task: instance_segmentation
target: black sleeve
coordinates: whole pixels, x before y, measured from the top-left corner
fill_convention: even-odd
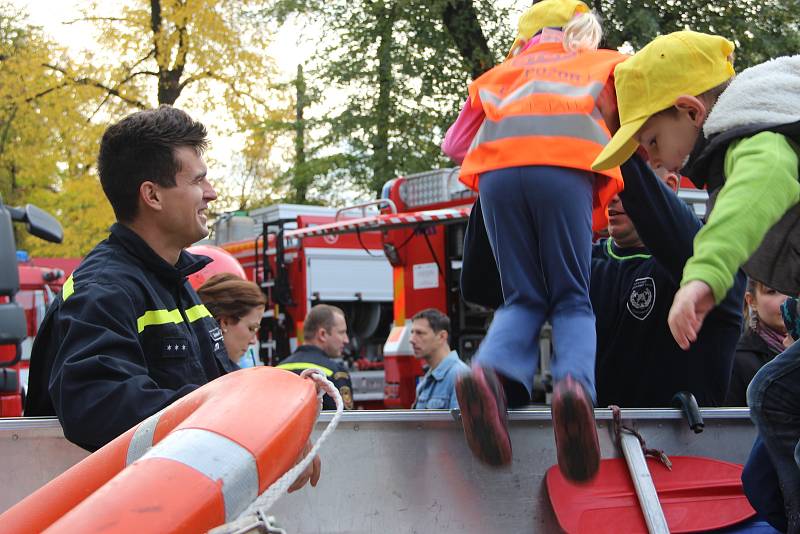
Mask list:
[[[728,392],[725,399],[724,406],[738,407],[747,406],[746,395],[746,391],[750,381],[746,381],[742,367],[739,360],[739,353],[734,358],[733,369],[729,386]]]
[[[470,214],[465,232],[460,279],[461,296],[466,301],[492,309],[499,308],[503,301],[502,289],[499,271],[491,247],[483,219],[480,198],[476,198]]]
[[[61,334],[61,343],[55,355],[48,388],[55,411],[69,440],[91,451],[96,450],[148,417],[199,386],[191,384],[177,390],[161,389],[148,374],[148,369],[139,339],[133,304],[128,296],[118,288],[96,284],[90,284],[78,290],[61,304],[61,311],[55,325]]]
[[[676,285],[680,282],[684,266],[693,253],[693,241],[702,224],[691,208],[660,180],[640,156],[634,154],[621,168],[625,185],[620,197],[626,212],[631,219],[644,245],[661,265],[670,273]]]

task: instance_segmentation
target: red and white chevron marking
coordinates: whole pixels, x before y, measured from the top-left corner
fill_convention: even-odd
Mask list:
[[[460,208],[452,208],[408,213],[390,214],[354,219],[350,219],[288,231],[284,234],[288,238],[296,238],[300,239],[309,237],[370,231],[389,229],[424,224],[433,224],[440,223],[449,224],[468,220],[471,206]]]

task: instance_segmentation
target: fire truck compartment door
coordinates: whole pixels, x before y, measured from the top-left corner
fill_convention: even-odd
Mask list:
[[[333,301],[392,302],[393,297],[392,268],[381,250],[370,250],[369,254],[364,250],[328,248],[305,248],[307,272],[308,297],[315,300]]]

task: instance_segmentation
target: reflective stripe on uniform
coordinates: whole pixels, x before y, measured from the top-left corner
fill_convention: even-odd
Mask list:
[[[561,114],[559,115],[520,115],[510,116],[498,121],[485,119],[477,133],[470,148],[470,153],[482,144],[504,139],[532,136],[562,137],[582,139],[604,146],[611,139],[603,127],[588,114]]]
[[[150,326],[171,323],[178,324],[183,322],[183,318],[178,309],[172,310],[151,310],[146,312],[137,319],[137,327],[138,333],[141,333],[145,327]]]
[[[189,322],[193,322],[204,317],[212,317],[212,316],[208,309],[202,304],[198,304],[186,310],[186,315],[189,321]]]
[[[579,86],[557,82],[538,80],[533,80],[521,86],[509,94],[501,98],[487,89],[480,89],[479,93],[481,100],[489,103],[498,108],[501,108],[517,101],[525,97],[536,94],[551,94],[574,98],[589,96],[596,100],[602,91],[604,85],[598,82],[591,83],[584,86]]]
[[[137,319],[137,325],[138,333],[141,333],[147,326],[151,326],[171,323],[178,324],[183,322],[183,317],[177,308],[172,310],[151,310],[146,312]],[[204,317],[211,317],[209,310],[202,304],[198,304],[184,311],[189,322],[194,322]]]
[[[126,461],[126,467],[144,455],[153,445],[153,437],[161,415],[164,411],[162,410],[144,420],[141,424],[138,425],[134,433],[128,446]]]
[[[252,503],[258,495],[259,481],[256,459],[250,451],[227,437],[207,430],[190,428],[174,431],[168,435],[153,448],[148,451],[138,462],[143,462],[152,458],[166,459],[181,463],[195,470],[209,479],[216,485],[220,484],[224,503],[226,521],[233,520]]]
[[[333,376],[333,371],[323,366],[317,364],[304,362],[292,362],[278,365],[277,368],[284,369],[292,371],[297,370],[304,370],[310,368],[318,369],[324,372],[327,377]]]
[[[66,301],[74,292],[74,284],[73,277],[74,276],[70,275],[63,285],[62,290],[62,301]]]

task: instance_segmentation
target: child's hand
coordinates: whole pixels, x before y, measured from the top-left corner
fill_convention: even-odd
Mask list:
[[[668,321],[671,332],[677,343],[684,350],[688,350],[690,346],[696,339],[705,317],[714,308],[715,300],[711,288],[704,282],[697,280],[693,280],[684,285],[675,295],[668,317]]]

